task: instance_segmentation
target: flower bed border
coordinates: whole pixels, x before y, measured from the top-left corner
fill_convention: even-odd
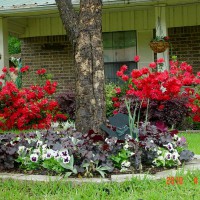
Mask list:
[[[198,170],[200,170],[200,155],[195,155],[193,160],[188,163],[183,167],[176,170],[174,169],[166,170],[159,172],[154,175],[144,174],[131,174],[115,175],[111,175],[111,179],[105,178],[64,178],[60,176],[56,176],[38,175],[27,175],[23,174],[5,173],[0,173],[0,179],[11,179],[25,181],[40,181],[44,182],[55,181],[63,181],[72,182],[73,184],[90,183],[96,183],[117,182],[122,182],[131,180],[133,178],[142,179],[140,180],[146,179],[153,180],[157,180],[171,176],[176,176],[176,174],[180,172],[185,174],[189,171]]]

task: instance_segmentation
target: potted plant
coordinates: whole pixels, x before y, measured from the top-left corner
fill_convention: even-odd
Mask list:
[[[164,52],[168,47],[169,49],[169,37],[167,36],[157,36],[151,40],[149,45],[150,47],[154,52],[155,53],[160,53]]]

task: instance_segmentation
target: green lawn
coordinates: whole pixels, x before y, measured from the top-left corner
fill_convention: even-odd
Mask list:
[[[188,145],[188,149],[192,151],[196,154],[199,154],[200,156],[200,133],[186,133],[182,134],[179,134],[179,136],[184,136],[186,138]]]
[[[170,184],[171,185],[166,184],[166,179],[161,180],[157,181],[143,180],[133,179],[132,181],[121,183],[115,183],[93,184],[95,183],[76,185],[71,183],[59,182],[49,182],[49,183],[21,181],[7,180],[0,180],[0,199],[3,200],[199,200],[200,188],[200,183],[194,183],[194,179],[196,178],[200,179],[200,171],[197,171],[192,174],[190,174],[183,176],[180,174],[176,176],[184,178],[182,184],[175,183],[174,185]]]

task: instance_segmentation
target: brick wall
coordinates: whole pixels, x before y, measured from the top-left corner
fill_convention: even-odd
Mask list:
[[[179,60],[188,62],[189,64],[193,66],[194,72],[200,71],[200,26],[190,26],[186,27],[168,28],[168,34],[171,40],[172,44],[172,53],[173,55],[177,55]]]
[[[58,93],[66,90],[66,88],[74,88],[75,77],[74,74],[74,67],[73,52],[72,47],[68,40],[68,36],[45,36],[47,37],[42,37],[26,38],[22,39],[22,56],[21,54],[23,65],[29,65],[31,69],[31,73],[24,78],[25,85],[27,86],[34,82],[35,75],[35,70],[45,67],[48,73],[51,73],[53,76],[52,80],[58,81]]]

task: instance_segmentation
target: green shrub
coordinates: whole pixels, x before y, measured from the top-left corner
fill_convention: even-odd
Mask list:
[[[105,85],[106,99],[106,116],[108,117],[112,115],[113,115],[113,111],[114,109],[113,105],[112,98],[115,94],[114,88],[117,86],[113,83],[111,82]]]
[[[9,54],[17,54],[21,53],[21,41],[17,38],[13,36],[9,36],[8,41],[8,48]]]

